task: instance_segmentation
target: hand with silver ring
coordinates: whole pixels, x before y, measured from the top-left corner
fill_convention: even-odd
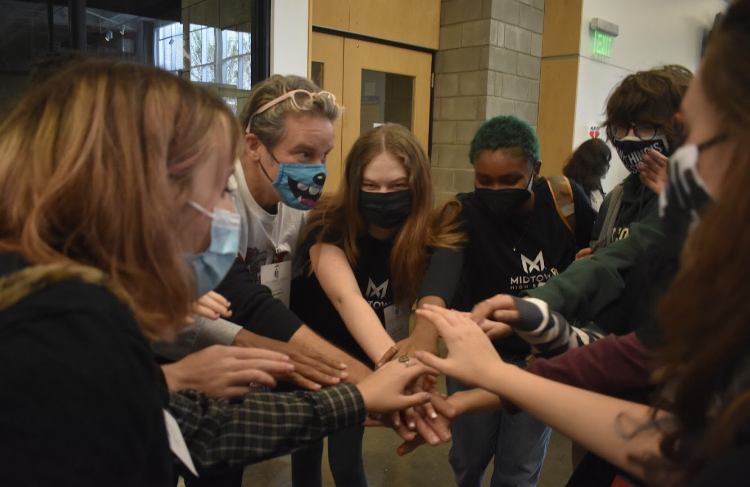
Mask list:
[[[403,355],[397,360],[401,363],[404,363],[407,368],[410,364],[409,363],[409,359],[408,355]]]

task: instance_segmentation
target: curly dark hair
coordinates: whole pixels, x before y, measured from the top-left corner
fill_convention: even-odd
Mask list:
[[[480,152],[486,150],[510,149],[514,156],[525,157],[532,166],[540,159],[540,148],[538,139],[533,129],[530,125],[514,116],[497,116],[485,122],[477,131],[470,145],[469,158],[472,165],[476,162]]]
[[[588,196],[595,190],[603,191],[601,183],[601,179],[605,176],[610,166],[611,150],[603,140],[598,139],[590,139],[582,143],[572,154],[564,166],[562,171],[565,176],[577,182]]]
[[[684,136],[682,126],[675,119],[675,115],[678,111],[683,98],[693,77],[693,73],[685,67],[678,65],[666,65],[651,70],[638,72],[628,76],[618,85],[612,91],[608,99],[606,109],[606,119],[603,125],[607,127],[609,136],[609,128],[613,125],[628,125],[634,123],[649,123],[660,127],[664,130],[671,152],[682,143]]]

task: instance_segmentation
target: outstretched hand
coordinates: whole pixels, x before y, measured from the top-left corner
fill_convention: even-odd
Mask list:
[[[212,398],[231,397],[253,392],[256,385],[276,386],[276,377],[285,376],[293,372],[294,368],[287,355],[267,350],[218,345],[214,345],[191,354],[179,361],[162,366],[163,371],[169,390],[174,392],[188,389],[200,391]]]
[[[221,318],[230,318],[233,312],[229,309],[232,304],[223,296],[213,291],[210,291],[195,302],[192,306],[192,311],[195,315],[202,316],[209,319],[214,320]],[[186,323],[190,325],[194,324],[194,318],[187,316]]]
[[[485,331],[492,327],[489,325],[482,326],[485,319],[490,319],[504,324],[517,322],[520,316],[513,297],[506,294],[498,294],[475,305],[470,315],[471,319],[482,327]]]
[[[402,410],[423,404],[431,400],[431,394],[426,392],[420,392],[409,394],[405,392],[419,376],[425,374],[438,375],[438,372],[415,359],[412,359],[408,362],[391,361],[356,384],[362,395],[367,411],[371,413],[384,413]]]
[[[470,318],[459,312],[430,305],[426,305],[423,309],[417,310],[418,314],[429,320],[443,338],[448,350],[448,355],[445,360],[426,352],[416,352],[416,356],[423,362],[444,374],[455,378],[469,385],[481,386],[482,378],[486,372],[488,364],[502,362],[497,352],[483,330]]]
[[[241,347],[256,347],[275,351],[288,356],[294,368],[287,376],[281,378],[281,380],[289,381],[309,390],[317,390],[324,386],[335,385],[348,378],[348,373],[345,369],[346,365],[338,361],[320,354],[312,350],[258,335],[243,329],[237,335],[232,344]]]

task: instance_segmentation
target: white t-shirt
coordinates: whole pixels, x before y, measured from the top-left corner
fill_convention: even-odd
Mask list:
[[[242,220],[241,227],[239,253],[256,282],[260,283],[260,269],[262,265],[287,261],[293,261],[300,233],[306,224],[307,212],[292,208],[282,203],[277,203],[277,214],[271,214],[265,211],[254,199],[249,191],[241,165],[239,161],[235,165],[234,174],[230,177],[229,186],[230,195]],[[292,279],[302,272],[302,266],[294,262],[292,270]]]
[[[590,204],[593,209],[598,212],[603,202],[604,196],[600,190],[596,189],[591,192],[590,199]]]

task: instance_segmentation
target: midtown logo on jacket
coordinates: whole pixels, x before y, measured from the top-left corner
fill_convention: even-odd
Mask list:
[[[545,263],[543,251],[540,251],[534,258],[530,258],[523,254],[519,254],[524,275],[519,275],[515,277],[510,277],[510,291],[520,292],[529,289],[535,288],[543,285],[554,275],[558,273],[557,269],[553,268],[547,269]]]
[[[540,272],[544,271],[545,268],[543,252],[541,250],[533,260],[532,260],[525,256],[526,255],[521,254],[521,260],[524,271],[527,274],[535,270]]]

